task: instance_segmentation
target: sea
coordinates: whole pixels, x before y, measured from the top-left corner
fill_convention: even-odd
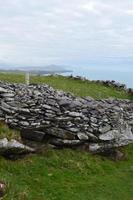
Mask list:
[[[110,68],[98,67],[100,68],[94,67],[73,67],[71,68],[72,72],[67,73],[63,73],[61,74],[65,76],[69,75],[78,76],[84,77],[90,80],[115,80],[117,82],[125,84],[128,88],[133,88],[133,69],[131,68],[128,69],[123,67],[114,67],[113,65],[113,68],[109,67]]]

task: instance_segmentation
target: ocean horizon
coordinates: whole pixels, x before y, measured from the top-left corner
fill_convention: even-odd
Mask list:
[[[130,67],[132,66],[119,66],[109,65],[108,67],[106,66],[101,66],[97,64],[98,65],[84,66],[80,66],[64,67],[64,68],[66,71],[62,72],[56,72],[56,68],[63,66],[61,65],[55,65],[55,71],[54,68],[51,70],[51,73],[48,73],[49,74],[60,74],[64,76],[68,76],[70,75],[75,76],[79,76],[84,77],[90,80],[113,80],[120,83],[124,84],[128,87],[126,88],[133,88],[133,68]],[[29,66],[22,68],[21,66],[19,67],[14,67],[8,68],[10,67],[4,69],[8,71],[12,70],[16,71],[18,70],[37,71],[49,71],[49,66],[47,66],[47,69],[41,66],[42,67],[29,67]],[[47,74],[47,73],[45,74],[44,72],[44,75],[48,75]],[[63,68],[60,69],[63,71]],[[1,70],[3,69],[2,67]],[[67,71],[68,70],[68,73]]]
[[[133,70],[122,68],[123,69],[116,67],[118,68],[113,67],[112,69],[111,66],[108,70],[108,68],[96,68],[90,67],[92,68],[86,67],[73,67],[72,70],[74,71],[67,73],[62,73],[62,75],[68,75],[79,76],[84,77],[90,80],[113,80],[117,82],[125,84],[128,88],[133,88]]]

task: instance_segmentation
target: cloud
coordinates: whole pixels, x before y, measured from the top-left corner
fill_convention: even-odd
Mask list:
[[[109,1],[109,0],[67,0],[51,0],[47,1],[41,0],[3,0],[5,1],[0,0],[1,5],[0,8],[0,54],[1,58],[9,62],[21,64],[49,64],[53,63],[62,64],[72,63],[82,62],[85,60],[112,56],[113,57],[121,57],[132,56],[133,48],[133,37],[132,35],[133,27],[132,23],[133,19],[133,2],[129,0],[124,1],[116,0]]]
[[[129,15],[133,15],[133,9],[127,9],[129,10],[125,10],[125,13]]]
[[[94,2],[89,2],[89,3],[82,5],[81,8],[89,12],[91,12],[95,14],[100,14],[99,10],[97,9],[96,8],[96,3]]]

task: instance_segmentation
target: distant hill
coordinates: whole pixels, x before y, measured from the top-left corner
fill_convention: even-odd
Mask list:
[[[6,72],[15,73],[24,72],[28,71],[34,74],[50,74],[61,73],[72,72],[72,70],[68,69],[66,69],[68,68],[63,66],[57,65],[53,65],[55,64],[43,66],[15,66],[17,65],[12,66],[7,64],[1,63],[0,64],[0,71],[2,72]]]

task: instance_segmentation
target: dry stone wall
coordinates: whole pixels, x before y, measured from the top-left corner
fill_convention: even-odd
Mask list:
[[[133,142],[133,102],[128,100],[117,100],[113,99],[95,100],[89,97],[83,98],[75,97],[74,95],[61,91],[55,90],[47,85],[37,85],[35,84],[27,86],[23,84],[14,84],[4,83],[0,82],[0,118],[6,122],[10,126],[20,130],[22,138],[29,142],[30,146],[33,141],[37,146],[48,143],[54,147],[76,147],[83,146],[91,152],[102,152],[121,146],[126,145]]]

